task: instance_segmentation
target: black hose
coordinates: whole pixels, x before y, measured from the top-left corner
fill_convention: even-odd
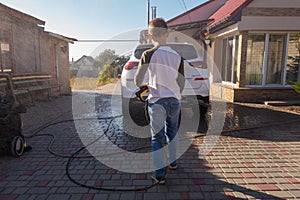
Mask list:
[[[100,120],[106,120],[110,119],[110,121],[106,129],[103,134],[89,144],[81,148],[74,153],[70,155],[61,154],[54,151],[51,148],[56,138],[53,134],[40,134],[38,133],[52,126],[63,123],[72,122],[76,120],[89,120],[94,119],[96,118],[88,118],[74,119],[64,120],[56,122],[50,123],[37,129],[32,135],[28,136],[26,136],[26,138],[30,138],[43,136],[47,136],[52,137],[52,139],[48,145],[47,149],[49,153],[56,156],[64,158],[68,158],[67,164],[66,167],[66,174],[69,179],[74,183],[82,187],[99,190],[110,191],[145,191],[157,185],[159,183],[154,183],[148,186],[136,188],[113,188],[97,187],[84,184],[81,183],[72,178],[72,177],[69,172],[69,168],[71,164],[72,161],[76,158],[92,158],[96,156],[89,155],[83,156],[84,155],[76,156],[78,154],[89,146],[93,144],[104,136],[108,131],[111,124],[113,120],[117,118],[122,117],[122,115],[118,115],[118,116],[99,118],[96,119]],[[136,149],[132,149],[129,151],[135,151],[147,148],[149,148],[149,146],[143,146],[145,147],[134,148]],[[106,156],[113,155],[113,153],[111,154],[99,155],[102,156]]]
[[[88,188],[91,189],[107,191],[145,191],[157,185],[159,183],[155,183],[148,186],[136,188],[117,188],[97,187],[89,185],[84,184],[79,182],[72,178],[72,177],[69,172],[69,168],[71,164],[72,160],[74,160],[75,156],[85,149],[89,146],[93,144],[97,141],[104,135],[108,132],[110,126],[113,120],[112,118],[109,123],[106,129],[102,135],[95,140],[93,141],[89,144],[81,148],[71,155],[68,160],[66,166],[66,173],[68,178],[74,183],[82,187]],[[81,157],[76,157],[79,158]]]
[[[77,157],[78,154],[89,146],[93,144],[100,139],[107,133],[113,120],[117,118],[122,117],[122,115],[117,115],[119,116],[106,117],[100,118],[96,118],[99,120],[110,120],[106,129],[103,134],[86,146],[79,149],[77,151],[70,155],[61,154],[54,151],[51,148],[56,138],[53,134],[37,134],[40,132],[52,126],[59,124],[68,122],[72,122],[76,120],[87,120],[96,119],[94,118],[90,118],[72,119],[64,120],[56,122],[51,123],[41,127],[34,132],[31,136],[27,136],[26,138],[30,138],[42,136],[48,136],[52,137],[52,139],[47,148],[50,153],[56,156],[58,156],[64,158],[68,158],[68,160],[66,166],[66,173],[69,179],[75,184],[79,185],[79,186],[91,189],[107,191],[145,191],[159,184],[158,182],[152,184],[148,186],[135,188],[124,188],[118,187],[120,188],[97,187],[81,183],[72,178],[72,177],[69,172],[69,168],[72,162],[75,158],[90,158],[95,157],[90,155],[82,156],[84,155],[78,156]],[[295,119],[297,120],[284,121],[263,125],[252,127],[238,129],[223,131],[220,133],[238,132],[247,130],[256,129],[273,126],[277,126],[283,124],[291,123],[293,122],[300,121],[300,119]],[[148,148],[151,146],[143,146],[145,147],[136,148],[129,151],[135,151],[146,148]],[[200,137],[204,137],[206,135],[200,134],[196,135],[191,138],[196,139]],[[112,154],[108,154],[102,155],[100,156],[106,156],[113,155],[113,152]],[[166,174],[165,172],[164,177]]]

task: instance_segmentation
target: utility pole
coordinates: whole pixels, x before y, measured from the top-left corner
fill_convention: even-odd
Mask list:
[[[147,0],[147,27],[150,21],[150,0]]]

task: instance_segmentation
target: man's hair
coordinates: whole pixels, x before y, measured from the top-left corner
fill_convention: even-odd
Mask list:
[[[167,24],[163,18],[156,18],[149,22],[148,31],[150,32],[148,33],[154,36],[158,36],[158,37],[166,33],[167,31],[168,33],[168,28]]]

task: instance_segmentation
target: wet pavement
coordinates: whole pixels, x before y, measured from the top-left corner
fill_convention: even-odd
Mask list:
[[[178,160],[179,168],[175,171],[168,170],[166,177],[166,184],[152,187],[147,190],[141,189],[152,185],[150,173],[136,173],[122,172],[102,164],[104,162],[109,165],[120,165],[119,161],[107,146],[96,145],[100,149],[93,149],[98,156],[89,156],[95,152],[82,148],[92,141],[97,140],[99,144],[108,144],[101,136],[105,135],[112,145],[116,145],[120,148],[137,153],[149,152],[150,141],[146,138],[137,138],[123,134],[121,119],[118,115],[119,109],[112,111],[109,107],[113,95],[114,85],[110,84],[96,91],[95,99],[86,97],[92,94],[74,92],[72,96],[64,96],[43,102],[39,102],[29,108],[27,113],[22,116],[24,123],[24,133],[27,137],[28,145],[32,145],[32,151],[26,153],[20,158],[5,156],[0,157],[0,199],[102,199],[224,199],[300,199],[300,114],[271,110],[269,106],[252,104],[226,104],[226,117],[222,134],[188,133],[194,137],[190,146]],[[209,130],[217,125],[213,117],[209,125]],[[204,152],[205,143],[212,148]],[[108,116],[118,116],[113,119],[104,119]],[[77,151],[74,159],[68,158]],[[136,189],[142,191],[122,191]],[[112,101],[118,102],[118,98]]]

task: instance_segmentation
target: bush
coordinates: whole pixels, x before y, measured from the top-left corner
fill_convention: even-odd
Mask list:
[[[111,78],[112,78],[110,71],[110,63],[106,63],[103,67],[101,71],[99,73],[99,78],[98,85],[103,85],[109,83]]]

